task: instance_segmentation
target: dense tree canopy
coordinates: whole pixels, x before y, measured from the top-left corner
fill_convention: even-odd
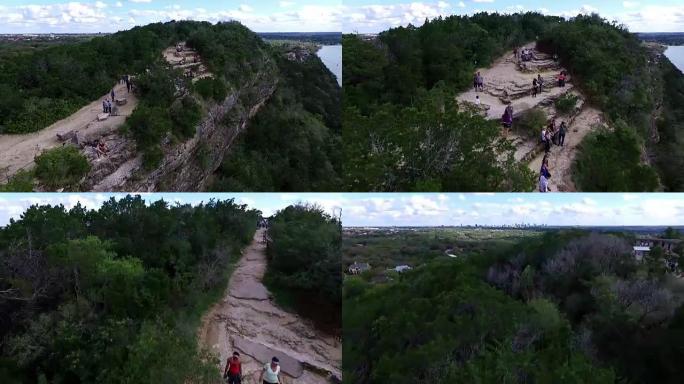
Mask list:
[[[341,266],[341,223],[316,206],[304,205],[293,205],[282,210],[270,219],[268,250],[268,263],[267,282],[270,288],[276,292],[276,299],[290,297],[289,304],[301,313],[327,328],[332,327],[337,332],[341,326],[340,321],[342,273]]]
[[[112,198],[96,210],[88,210],[78,205],[67,211],[63,206],[31,206],[21,217],[0,230],[0,311],[0,376],[5,383],[108,383],[161,381],[170,383],[201,382],[218,382],[219,377],[211,357],[197,350],[194,330],[202,312],[222,291],[232,262],[239,256],[241,248],[252,239],[259,213],[231,201],[212,201],[198,206],[182,205],[171,206],[162,200],[147,205],[139,196],[128,196],[117,201]]]
[[[399,382],[461,383],[520,382],[553,383],[679,382],[683,373],[679,362],[684,356],[680,346],[684,329],[681,320],[684,306],[673,295],[680,290],[662,271],[653,270],[651,262],[637,263],[631,253],[631,237],[621,234],[610,235],[577,231],[549,231],[541,236],[536,236],[481,254],[463,254],[457,259],[437,259],[395,277],[395,281],[379,284],[369,283],[364,276],[345,279],[343,305],[345,380],[356,383]],[[403,243],[396,243],[397,250],[407,246]]]

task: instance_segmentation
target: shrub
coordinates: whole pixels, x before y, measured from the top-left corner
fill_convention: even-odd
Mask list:
[[[534,108],[524,112],[517,121],[514,125],[515,129],[526,134],[531,137],[537,136],[541,131],[542,127],[546,124],[547,118],[546,113],[540,109]]]
[[[216,102],[220,102],[224,100],[227,95],[227,88],[225,83],[222,79],[218,78],[204,78],[197,81],[194,86],[197,93],[199,93],[203,98],[207,100],[213,98]]]
[[[169,115],[173,123],[173,133],[180,138],[189,138],[195,135],[197,125],[201,118],[202,112],[200,106],[194,98],[190,96],[185,96],[183,99],[175,101],[169,109]]]
[[[34,174],[30,171],[21,170],[12,176],[5,185],[0,185],[0,192],[29,192],[33,191]]]
[[[578,97],[574,95],[569,94],[565,94],[555,101],[555,105],[557,112],[562,115],[567,115],[571,113],[574,109],[578,101]]]
[[[143,154],[143,166],[145,170],[150,170],[156,168],[164,157],[162,149],[159,145],[155,145],[146,149]]]
[[[574,165],[574,178],[578,188],[584,191],[593,192],[622,191],[652,191],[658,187],[658,177],[655,171],[649,166],[641,163],[641,148],[636,133],[623,123],[618,123],[613,131],[604,129],[594,132],[587,136],[581,144]]]
[[[90,169],[90,165],[86,158],[74,146],[65,146],[49,150],[44,152],[35,159],[36,166],[35,170],[35,174],[39,181],[48,188],[52,190],[63,188],[74,188],[78,183],[87,173]]]

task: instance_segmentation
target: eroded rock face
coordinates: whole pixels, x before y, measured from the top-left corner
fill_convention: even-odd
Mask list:
[[[220,104],[213,103],[199,124],[194,137],[182,143],[172,143],[169,137],[162,144],[164,157],[157,168],[147,171],[142,168],[142,156],[137,152],[132,138],[126,137],[117,132],[102,137],[109,149],[107,156],[98,157],[94,151],[84,152],[92,163],[92,168],[83,185],[86,190],[101,191],[198,191],[205,190],[212,174],[220,165],[236,137],[246,129],[249,121],[269,99],[277,88],[277,76],[275,71],[265,71],[259,73],[251,82],[230,95]]]

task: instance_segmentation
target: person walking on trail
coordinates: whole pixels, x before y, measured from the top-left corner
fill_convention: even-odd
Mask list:
[[[537,82],[537,78],[534,78],[532,84],[533,82],[533,97],[535,97],[537,96],[538,86]]]
[[[543,79],[539,73],[537,79],[538,89],[539,87],[538,93],[541,94],[543,90]]]
[[[473,86],[476,92],[478,91],[478,74],[480,73],[475,73],[473,77]]]
[[[115,99],[115,92],[113,87],[110,94],[111,98],[111,100],[114,101]]]
[[[228,384],[240,384],[241,382],[242,373],[241,364],[238,352],[234,352],[232,357],[228,358],[226,364],[224,371],[224,378]]]
[[[505,137],[506,136],[510,130],[512,126],[513,116],[513,109],[511,105],[508,105],[505,110],[502,116],[503,133]]]
[[[558,145],[562,147],[564,146],[564,141],[566,133],[567,128],[566,123],[564,120],[563,123],[562,121],[559,128],[558,139]]]
[[[565,73],[563,71],[559,74],[558,79],[558,86],[561,87],[565,87],[565,83],[566,79]]]
[[[270,363],[266,363],[264,366],[260,376],[259,382],[261,382],[264,384],[276,384],[280,383],[279,378],[280,368],[279,364],[279,360],[277,357],[273,357]]]
[[[483,92],[484,90],[484,83],[482,75],[481,76],[480,72],[477,72],[477,83],[480,90],[481,91]]]
[[[107,101],[105,98],[102,103],[103,109],[103,113],[107,113]]]
[[[127,74],[126,78],[126,82],[127,92],[130,93],[132,85],[130,77]]]
[[[548,158],[549,157],[545,156],[542,162],[542,165],[540,170],[539,185],[539,191],[542,192],[549,192],[550,190],[548,184],[549,180],[551,177],[551,175],[548,169]]]

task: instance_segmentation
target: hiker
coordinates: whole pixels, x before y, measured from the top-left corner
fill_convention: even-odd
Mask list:
[[[558,55],[555,53],[554,52],[553,58],[554,62],[558,62]]]
[[[538,74],[537,81],[538,86],[539,88],[538,93],[541,94],[543,90],[543,79],[540,74]]]
[[[542,162],[542,165],[540,170],[539,185],[539,191],[542,192],[549,192],[550,190],[548,184],[548,182],[551,177],[551,175],[548,169],[548,159],[545,155],[545,157]]]
[[[475,73],[473,77],[473,85],[476,92],[478,91],[478,84],[479,86],[478,79],[478,73]]]
[[[477,96],[476,94],[476,98],[475,103],[478,107],[479,106],[481,105],[481,101],[478,94]]]
[[[111,115],[112,109],[112,104],[111,100],[107,100],[107,113],[110,113]]]
[[[518,55],[518,49],[516,46],[513,51],[514,56],[514,60],[515,58],[517,61]]]
[[[105,98],[102,103],[103,109],[103,113],[107,113],[107,101]]]
[[[106,155],[108,151],[108,148],[104,142],[105,141],[99,140],[97,145],[96,146],[96,152],[98,156],[98,157]]]
[[[538,86],[537,82],[537,78],[533,78],[533,97],[535,97],[537,96]]]
[[[128,75],[126,79],[127,92],[130,93],[132,87],[132,83],[130,78]]]
[[[565,121],[562,121],[559,128],[558,140],[559,146],[563,147],[564,145],[564,141],[567,129]]]
[[[508,105],[505,110],[502,116],[502,122],[504,134],[504,137],[509,132],[512,126],[513,116],[513,110],[511,105]]]
[[[266,363],[264,366],[260,376],[259,382],[261,382],[264,384],[279,384],[279,376],[280,371],[279,360],[277,357],[273,357],[270,363]]]
[[[241,379],[242,373],[241,364],[239,356],[239,352],[235,351],[232,357],[228,358],[227,361],[223,376],[228,384],[241,384]]]
[[[114,101],[115,99],[115,92],[113,88],[112,89],[110,94],[111,96],[111,100]]]
[[[547,133],[549,136],[550,140],[550,144],[557,144],[557,138],[556,133],[557,135],[555,118],[556,117],[552,118],[547,127]]]
[[[482,91],[484,90],[483,79],[482,74],[481,76],[480,72],[477,72],[477,80],[478,86],[480,89],[480,91]]]
[[[566,80],[564,72],[563,71],[559,74],[558,79],[558,83],[559,87],[565,87],[565,80]]]

